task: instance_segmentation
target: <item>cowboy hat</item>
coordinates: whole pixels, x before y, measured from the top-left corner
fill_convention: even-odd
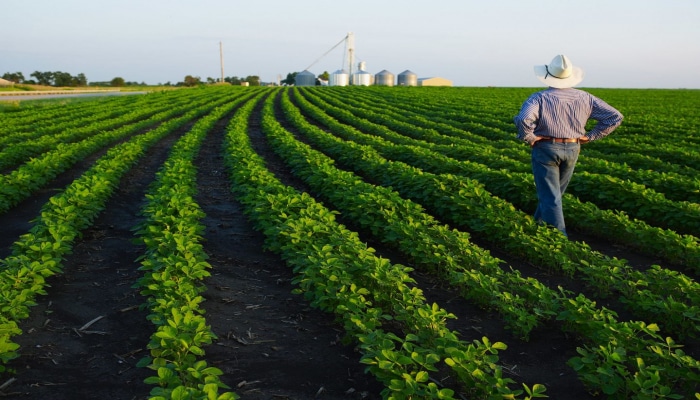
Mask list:
[[[551,87],[558,88],[569,88],[574,86],[581,82],[584,77],[584,73],[582,69],[578,67],[574,67],[568,57],[564,55],[556,55],[548,65],[538,65],[534,67],[535,74],[538,79],[545,84]]]

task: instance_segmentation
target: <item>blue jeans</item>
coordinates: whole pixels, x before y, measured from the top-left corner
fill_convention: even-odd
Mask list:
[[[532,163],[532,168],[539,202],[534,215],[535,220],[540,223],[544,223],[554,226],[566,235],[566,230],[562,205],[562,197],[571,179],[580,151],[580,145],[576,143],[555,143],[539,141],[533,148],[531,153]]]

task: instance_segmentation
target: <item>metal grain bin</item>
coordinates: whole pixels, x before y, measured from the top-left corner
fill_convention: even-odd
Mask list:
[[[372,74],[366,71],[359,71],[353,74],[353,85],[364,86],[370,86],[372,83]]]
[[[349,83],[349,75],[347,71],[343,69],[333,72],[329,77],[329,86],[347,86]]]
[[[295,85],[298,86],[315,86],[316,84],[316,76],[312,73],[307,70],[298,73],[297,74],[295,78]]]
[[[397,80],[397,85],[400,86],[417,86],[418,84],[418,79],[416,74],[409,70],[406,70],[398,75]]]
[[[376,74],[375,77],[375,85],[390,86],[394,86],[394,81],[395,77],[394,74],[386,70],[382,70],[382,71]]]

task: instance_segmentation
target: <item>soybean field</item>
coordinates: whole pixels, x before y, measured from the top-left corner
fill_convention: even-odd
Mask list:
[[[253,87],[213,86],[125,96],[71,100],[25,101],[0,106],[0,396],[14,398],[223,399],[700,399],[700,107],[700,90],[587,89],[624,113],[624,124],[605,139],[584,145],[563,203],[569,237],[535,222],[531,216],[537,204],[528,146],[516,139],[512,119],[533,88],[404,87]]]

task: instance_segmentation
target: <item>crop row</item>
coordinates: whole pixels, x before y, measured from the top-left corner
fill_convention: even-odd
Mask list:
[[[426,304],[422,291],[414,286],[416,282],[407,274],[411,269],[376,256],[372,250],[359,240],[358,235],[335,221],[335,214],[306,194],[283,185],[265,167],[263,160],[252,151],[247,133],[248,115],[236,114],[228,132],[226,157],[234,183],[234,190],[257,227],[266,235],[266,247],[280,254],[298,275],[294,281],[315,307],[335,314],[344,326],[349,339],[357,341],[363,354],[362,362],[368,365],[367,369],[386,385],[384,398],[453,398],[454,389],[439,386],[430,377],[438,371],[438,363],[444,362],[460,379],[459,383],[477,397],[514,398],[524,391],[508,388],[514,381],[503,377],[496,353],[506,347],[504,343],[492,343],[487,337],[469,343],[459,340],[456,333],[446,329],[445,321],[455,317],[435,304]],[[524,386],[527,398],[540,397],[543,386]],[[383,329],[384,324],[397,325],[404,332],[403,336]]]
[[[387,129],[394,133],[392,140],[401,140],[405,144],[425,147],[461,161],[467,160],[482,164],[505,173],[529,172],[529,155],[525,147],[511,137],[506,140],[501,133],[490,141],[479,135],[466,133],[462,130],[454,129],[437,132],[436,127],[440,122],[436,121],[435,117],[407,116],[400,111],[387,107],[378,110],[367,105],[351,107],[348,111],[348,102],[341,103],[339,99],[332,104],[325,103],[319,104],[320,91],[306,91],[307,97],[339,120],[362,127],[364,132],[385,136]],[[667,181],[671,176],[659,177],[675,188],[676,197],[684,197],[683,201],[672,201],[666,198],[664,194],[627,180],[629,176],[617,177],[610,176],[610,170],[602,174],[585,171],[585,162],[582,169],[577,166],[577,170],[583,170],[587,173],[578,174],[572,182],[568,191],[582,200],[592,202],[602,209],[612,209],[626,212],[630,216],[647,221],[663,228],[671,228],[680,233],[694,234],[700,230],[700,205],[687,200],[692,197],[694,191],[700,190],[700,184],[697,179],[686,177],[677,181]],[[421,125],[421,119],[428,122]],[[531,210],[535,207],[527,203]],[[586,154],[585,160],[591,158]]]
[[[151,130],[113,147],[86,173],[45,205],[33,229],[14,244],[12,256],[0,261],[0,369],[17,356],[18,321],[26,318],[38,295],[45,293],[47,277],[61,272],[61,263],[81,230],[90,225],[122,176],[146,150],[179,126],[198,120],[174,147],[150,189],[142,213],[146,221],[133,229],[146,250],[140,259],[144,276],[138,283],[155,328],[149,344],[150,355],[138,363],[155,371],[145,382],[155,385],[151,398],[237,398],[220,379],[223,372],[205,362],[205,347],[215,338],[201,308],[202,279],[209,275],[201,234],[203,213],[194,200],[196,177],[192,161],[212,126],[231,115],[224,152],[233,191],[258,229],[265,234],[267,248],[280,254],[296,274],[293,282],[314,307],[334,314],[345,330],[346,340],[356,342],[367,370],[385,385],[384,398],[543,398],[547,390],[540,384],[527,385],[504,377],[498,354],[508,347],[487,337],[467,342],[446,326],[455,316],[437,304],[429,304],[407,267],[377,256],[355,232],[336,221],[337,213],[403,254],[412,264],[440,277],[470,301],[500,314],[508,327],[525,339],[545,323],[554,324],[583,343],[569,363],[587,387],[615,398],[676,398],[695,391],[700,381],[700,364],[667,334],[682,338],[697,336],[700,317],[698,284],[689,276],[657,266],[637,272],[623,261],[594,252],[585,243],[569,242],[555,230],[538,225],[522,211],[535,203],[530,175],[520,167],[525,149],[509,144],[494,144],[510,123],[484,99],[475,100],[469,113],[458,112],[453,99],[397,107],[395,99],[414,95],[409,91],[347,88],[353,96],[333,88],[311,89],[287,88],[244,92],[194,91],[172,97],[166,112],[162,103],[144,102],[141,112],[115,118],[106,110],[87,117],[84,107],[76,107],[75,120],[94,121],[84,133],[113,129],[85,140],[71,139],[69,118],[44,132],[45,154],[5,176],[1,190],[8,209],[78,160],[152,126]],[[698,269],[698,244],[695,237],[652,226],[571,196],[566,212],[597,236],[596,225],[642,239],[642,246],[657,246],[665,258]],[[463,227],[519,258],[569,277],[580,278],[598,295],[616,295],[641,321],[620,322],[616,313],[579,294],[560,288],[554,289],[507,266],[474,243]],[[257,107],[262,108],[262,130],[291,171],[306,182],[311,192],[302,194],[278,181],[249,144],[250,119]],[[580,174],[590,180],[606,176],[602,160],[597,173]],[[41,124],[42,120],[18,113],[16,120]],[[687,184],[682,172],[662,176]],[[444,112],[427,112],[435,104],[445,105]],[[480,133],[464,131],[465,126],[478,128]],[[377,111],[376,103],[385,108],[385,115]],[[649,172],[644,179],[659,179]]]
[[[146,379],[146,383],[157,385],[151,392],[151,398],[230,399],[239,398],[232,392],[219,393],[219,389],[229,389],[219,378],[223,373],[220,369],[210,366],[202,358],[205,354],[204,347],[217,337],[206,324],[204,312],[200,305],[204,299],[201,295],[206,289],[201,280],[211,275],[208,271],[211,267],[206,261],[207,257],[202,245],[203,218],[204,214],[193,198],[196,193],[196,171],[193,161],[203,140],[216,122],[230,112],[240,103],[249,100],[243,96],[239,96],[199,120],[173,147],[170,155],[157,175],[157,179],[146,196],[148,201],[141,212],[146,218],[135,230],[140,242],[146,247],[145,254],[140,258],[144,275],[136,285],[141,291],[151,312],[148,318],[157,328],[149,343],[150,356],[141,360],[138,364],[156,371],[156,375]]]
[[[447,104],[440,103],[440,107],[435,106],[429,95],[422,96],[420,101],[413,101],[409,98],[403,98],[409,103],[401,102],[397,103],[396,98],[382,99],[382,92],[370,91],[343,100],[343,95],[332,91],[326,91],[317,94],[327,100],[331,97],[337,105],[339,101],[361,108],[369,108],[389,117],[398,123],[409,123],[409,131],[411,126],[429,129],[447,136],[465,139],[472,144],[467,152],[462,152],[460,156],[470,158],[472,152],[476,152],[477,159],[495,169],[504,168],[513,171],[529,171],[529,154],[523,145],[514,140],[514,127],[512,123],[512,117],[504,118],[502,109],[508,110],[507,105],[502,104],[505,98],[498,97],[498,105],[492,103],[478,104],[487,113],[477,113],[470,99],[463,103],[453,101]],[[688,163],[674,163],[684,158],[675,158],[668,162],[640,154],[633,144],[613,155],[604,154],[597,150],[626,135],[625,131],[630,123],[627,118],[624,124],[612,135],[607,137],[605,141],[595,142],[585,146],[585,155],[577,165],[577,170],[612,176],[624,181],[628,180],[642,184],[663,194],[671,200],[698,202],[700,198],[700,183],[696,180],[697,170],[688,167]],[[469,111],[449,110],[455,103],[465,106]],[[654,141],[664,131],[665,127],[654,127]],[[511,104],[511,109],[514,114],[520,104]],[[637,141],[644,140],[645,136],[639,135],[633,139]],[[474,148],[474,144],[485,145],[485,149]],[[487,151],[485,159],[479,156]],[[640,117],[635,112],[631,118]],[[497,118],[508,119],[505,123]]]
[[[192,108],[193,103],[158,112],[145,111],[153,115],[149,118],[137,122],[129,123],[130,115],[126,115],[121,118],[121,126],[112,130],[101,131],[100,127],[104,124],[99,122],[85,129],[86,139],[73,143],[65,143],[53,142],[52,149],[34,158],[29,159],[26,163],[6,174],[0,176],[0,213],[4,213],[50,181],[82,159],[112,143],[115,143],[143,130],[163,123],[183,113]],[[199,104],[210,102],[214,104],[226,100],[201,98]],[[165,107],[156,105],[142,107],[148,110],[158,110]],[[13,146],[8,146],[8,152],[12,152]]]
[[[0,135],[0,143],[4,150],[0,158],[3,166],[7,164],[5,151],[10,149],[9,145],[24,147],[36,144],[37,141],[49,135],[60,135],[96,122],[110,124],[115,123],[112,119],[134,110],[128,103],[119,105],[106,103],[101,106],[94,105],[86,109],[70,108],[69,112],[57,110],[49,115],[50,121],[41,120],[34,124],[22,123],[20,117],[5,122],[9,125],[5,127],[6,132]]]
[[[438,173],[451,173],[474,178],[483,183],[490,192],[510,202],[521,210],[530,210],[535,208],[537,199],[534,194],[532,175],[528,173],[513,172],[514,166],[507,168],[486,167],[487,163],[494,164],[494,149],[484,146],[440,145],[400,135],[383,125],[370,122],[376,114],[366,110],[353,108],[355,114],[324,103],[323,110],[346,123],[351,123],[365,133],[372,133],[366,139],[358,138],[353,139],[370,143],[386,156],[393,159],[411,164],[429,172]],[[570,226],[613,241],[623,243],[651,256],[663,256],[668,262],[686,265],[696,273],[700,271],[700,243],[696,237],[688,235],[681,235],[673,231],[650,226],[643,221],[629,218],[626,214],[611,210],[601,210],[592,203],[582,201],[566,193],[565,212],[569,216]],[[605,196],[601,191],[589,189],[599,196]],[[598,180],[607,178],[598,175]],[[406,132],[405,126],[401,131]]]
[[[700,310],[697,306],[700,294],[698,284],[688,277],[675,271],[655,267],[647,272],[634,271],[622,260],[611,258],[593,251],[584,243],[569,241],[552,230],[539,228],[530,217],[515,209],[508,203],[484,190],[478,190],[469,195],[463,188],[458,197],[454,195],[461,188],[483,187],[481,183],[467,177],[433,174],[423,171],[418,174],[405,167],[405,189],[399,189],[399,182],[390,175],[384,175],[383,182],[428,205],[449,222],[457,224],[465,224],[516,257],[524,258],[536,265],[540,265],[572,276],[579,275],[588,283],[589,287],[606,295],[614,289],[629,308],[643,316],[650,316],[657,321],[666,321],[665,328],[669,331],[681,336],[697,336],[699,328]],[[360,140],[371,145],[373,149],[386,147],[386,143],[372,135],[366,135],[349,126],[341,124],[297,95],[299,102],[314,118],[332,128],[334,133],[347,139]],[[406,165],[402,163],[382,164],[388,171],[391,165]],[[421,190],[415,190],[414,185],[422,185]],[[358,169],[361,165],[355,162],[353,168]],[[434,188],[434,192],[425,188]]]
[[[634,169],[675,172],[692,177],[698,174],[697,158],[700,153],[696,139],[688,133],[697,131],[698,109],[692,105],[698,103],[700,92],[658,91],[642,95],[631,92],[624,93],[601,90],[602,95],[612,104],[616,105],[627,117],[624,124],[604,141],[591,143],[586,149],[587,155],[616,163],[625,163]],[[518,89],[488,89],[445,92],[438,90],[428,92],[408,91],[383,91],[376,88],[357,93],[373,102],[381,102],[382,97],[387,103],[400,104],[407,110],[419,110],[418,114],[427,115],[449,123],[458,122],[460,129],[473,132],[485,138],[502,142],[504,146],[509,147],[516,143],[513,139],[512,120],[522,102],[533,91]],[[663,92],[668,95],[663,104],[648,101]],[[679,146],[679,137],[685,141]]]
[[[194,95],[183,91],[158,94],[151,94],[147,96],[129,96],[105,98],[98,101],[71,103],[70,107],[63,104],[53,107],[26,107],[31,113],[24,118],[20,117],[19,112],[0,114],[0,118],[6,124],[0,132],[0,145],[29,146],[28,149],[33,149],[38,140],[54,136],[79,137],[78,132],[84,132],[85,128],[96,123],[100,123],[115,127],[127,121],[144,118],[153,109],[165,109],[181,105],[187,102],[198,102],[204,99],[203,94]],[[107,128],[102,126],[98,131]],[[63,141],[57,138],[56,143]],[[27,121],[28,117],[35,121]],[[126,117],[133,114],[134,118]]]
[[[46,124],[33,130],[27,134],[14,132],[10,135],[0,136],[0,141],[4,144],[3,149],[0,153],[0,170],[11,168],[34,157],[47,152],[56,150],[60,146],[68,146],[90,138],[98,133],[114,132],[125,129],[127,125],[136,126],[147,120],[156,121],[154,114],[160,113],[160,117],[168,117],[174,115],[177,109],[181,115],[185,110],[188,102],[200,102],[204,99],[164,96],[148,98],[152,101],[141,101],[140,106],[128,105],[114,109],[109,102],[99,107],[95,107],[94,114],[81,118],[71,119],[63,123]],[[216,99],[206,99],[212,102]]]
[[[361,109],[364,117],[376,120],[379,116],[388,127],[396,127],[397,132],[408,134],[415,130],[421,139],[434,138],[436,132],[449,137],[435,143],[460,147],[461,151],[440,146],[441,150],[460,160],[471,160],[487,165],[493,169],[504,169],[514,172],[530,172],[529,153],[525,147],[514,140],[514,128],[511,122],[507,128],[487,129],[490,134],[484,135],[485,128],[474,128],[479,134],[470,134],[468,130],[471,126],[464,126],[432,109],[429,113],[416,107],[414,114],[406,111],[412,107],[403,105],[399,108],[393,103],[383,101],[375,95],[363,101],[355,97],[344,99],[339,98],[339,93],[323,91],[316,94],[335,105],[342,107],[352,106],[352,110]],[[679,201],[700,202],[700,183],[696,178],[697,172],[687,175],[678,174],[666,169],[659,170],[652,165],[642,168],[633,169],[621,159],[610,161],[595,157],[595,146],[602,145],[619,136],[616,134],[606,139],[602,144],[594,142],[584,148],[585,154],[577,165],[577,170],[618,178],[613,180],[616,185],[624,185],[623,181],[641,184],[660,193],[672,200]],[[624,152],[623,157],[635,154],[633,145]],[[493,116],[482,117],[481,122],[487,122]],[[467,140],[465,142],[460,140],[454,141],[451,137]]]
[[[525,334],[541,319],[556,317],[575,332],[582,334],[591,342],[585,363],[579,357],[571,361],[585,382],[609,393],[621,390],[643,397],[648,389],[639,384],[646,374],[654,375],[655,368],[666,365],[671,368],[682,367],[684,372],[663,382],[655,390],[665,392],[675,385],[691,385],[698,380],[692,371],[698,368],[698,362],[680,353],[675,352],[672,338],[664,339],[656,333],[658,329],[655,324],[616,322],[614,313],[596,308],[594,303],[582,296],[573,298],[570,293],[552,291],[533,279],[525,280],[517,274],[504,273],[494,266],[488,268],[487,257],[469,260],[459,255],[473,253],[465,237],[449,241],[447,232],[427,234],[422,231],[429,226],[425,219],[409,212],[409,206],[396,206],[380,195],[380,188],[368,189],[361,193],[351,191],[359,186],[349,178],[336,178],[333,185],[333,174],[340,176],[339,172],[331,173],[327,171],[305,179],[352,218],[387,241],[393,241],[409,255],[415,258],[424,247],[429,249],[423,257],[422,264],[447,267],[443,275],[454,277],[449,282],[466,289],[467,296],[499,310],[515,329]],[[364,171],[377,180],[397,182],[393,175],[401,168],[382,168],[392,162],[380,161],[372,149],[365,146],[353,146],[330,137],[308,123],[283,98],[282,103],[286,104],[285,114],[308,140],[320,146],[344,165],[348,165],[347,160],[352,160],[353,168]],[[628,365],[629,370],[622,367],[613,372],[616,382],[605,382],[594,372],[598,367],[606,370],[605,363],[610,363],[610,356],[604,349],[614,343],[629,354],[636,353],[640,360],[646,360],[649,367]],[[292,168],[296,171],[306,171],[314,157],[307,152],[298,155]],[[459,265],[483,270],[488,279],[473,270],[467,275]],[[661,358],[655,349],[669,347]],[[422,185],[422,191],[429,190],[427,185]],[[333,132],[338,133],[338,126],[333,126]],[[380,215],[386,210],[387,216]]]
[[[28,317],[30,308],[35,305],[36,296],[46,293],[46,278],[62,272],[62,263],[64,256],[70,252],[75,241],[82,230],[90,226],[116,188],[121,177],[134,165],[147,149],[172,132],[205,112],[214,106],[204,103],[179,117],[170,119],[154,129],[131,139],[110,149],[87,171],[60,193],[50,198],[44,206],[29,233],[23,235],[12,245],[12,255],[0,261],[0,362],[0,372],[4,370],[6,362],[16,357],[18,345],[11,341],[13,337],[22,333],[18,326],[19,321]]]
[[[24,102],[21,108],[0,114],[0,144],[6,144],[8,139],[18,135],[30,138],[37,135],[36,130],[42,131],[49,127],[62,124],[67,121],[81,120],[96,113],[100,113],[104,106],[116,110],[126,110],[134,99],[124,96],[117,100],[109,99],[101,104],[92,101],[76,103],[67,108],[63,102]]]
[[[486,142],[475,144],[473,140],[454,143],[450,139],[438,136],[429,129],[422,129],[415,126],[437,126],[441,122],[429,121],[421,115],[411,115],[410,124],[401,121],[407,118],[391,111],[391,106],[380,114],[360,107],[351,109],[353,114],[334,105],[324,104],[323,109],[340,119],[362,128],[364,133],[370,133],[401,146],[382,146],[383,152],[392,152],[391,157],[409,163],[424,161],[419,167],[435,173],[450,173],[478,177],[486,186],[489,191],[510,202],[522,210],[531,210],[535,208],[534,183],[530,173],[521,172],[530,164],[525,160],[517,161],[522,150],[506,152]],[[695,236],[681,235],[674,231],[651,226],[644,221],[630,218],[627,214],[614,210],[602,210],[592,203],[582,201],[566,193],[565,211],[571,227],[620,243],[652,256],[662,256],[669,262],[685,265],[697,271],[700,257],[700,244]],[[454,128],[448,132],[453,136],[459,135],[461,131]],[[605,195],[596,189],[594,193],[599,197]],[[377,124],[370,121],[382,121],[385,125]],[[439,139],[431,141],[425,141],[430,137]],[[683,193],[692,193],[692,187]],[[388,126],[393,126],[395,131],[390,130]],[[697,187],[697,179],[692,179]],[[522,190],[512,190],[514,186]]]

